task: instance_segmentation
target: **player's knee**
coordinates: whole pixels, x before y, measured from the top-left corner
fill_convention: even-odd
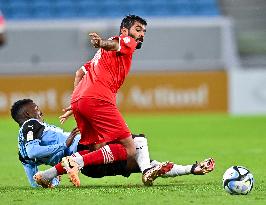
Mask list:
[[[120,141],[122,145],[123,145],[126,150],[127,156],[127,158],[135,158],[136,152],[136,147],[133,139],[131,138],[133,137],[129,137]]]
[[[127,157],[130,158],[135,158],[136,152],[136,150],[135,145],[131,147],[129,147],[125,150],[127,150]]]

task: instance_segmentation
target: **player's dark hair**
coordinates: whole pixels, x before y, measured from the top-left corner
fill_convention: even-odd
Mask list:
[[[138,16],[134,15],[127,15],[122,21],[120,27],[120,32],[122,28],[126,28],[129,29],[133,26],[135,22],[138,22],[145,26],[147,25],[147,24],[146,20]]]
[[[21,99],[23,100],[19,100],[15,102],[12,106],[10,112],[11,110],[11,115],[14,120],[20,125],[21,124],[21,120],[23,116],[22,115],[23,107],[28,104],[31,103],[33,103],[33,100],[29,99]]]

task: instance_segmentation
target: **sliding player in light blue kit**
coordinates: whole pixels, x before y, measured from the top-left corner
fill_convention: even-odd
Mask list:
[[[79,149],[79,151],[84,149],[78,145],[80,138],[79,132],[76,128],[71,131],[73,132],[64,132],[61,128],[45,123],[42,117],[42,113],[37,105],[31,99],[23,99],[14,103],[11,109],[11,116],[20,125],[18,141],[19,153],[19,158],[22,164],[32,187],[42,186],[44,188],[57,186],[59,183],[58,177],[54,176],[45,175],[47,171],[42,172],[38,172],[38,166],[44,164],[53,166],[60,162],[63,157],[71,155]],[[121,162],[96,166],[87,166],[83,168],[81,173],[89,177],[98,178],[106,176],[110,176],[121,175],[127,177],[132,173],[141,172],[141,170],[136,162],[134,169],[128,169],[126,165],[126,161],[121,161]],[[167,177],[172,177],[190,174],[200,175],[208,173],[214,169],[214,162],[212,158],[210,158],[198,163],[184,166],[171,163],[172,167],[164,176]],[[142,161],[142,163],[149,163],[152,167],[162,163],[155,160],[150,161],[148,149],[147,140],[144,135],[134,135],[133,133],[134,142],[136,146],[137,156],[136,161]],[[39,174],[40,180],[36,182],[32,177],[37,174]]]

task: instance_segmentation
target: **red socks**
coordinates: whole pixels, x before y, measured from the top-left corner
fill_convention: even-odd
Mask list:
[[[57,175],[62,175],[66,173],[66,170],[62,167],[61,163],[59,163],[55,165],[55,167],[57,171]]]
[[[126,150],[123,145],[119,144],[108,144],[110,145],[106,145],[98,150],[91,152],[90,152],[87,150],[85,150],[78,152],[83,158],[84,166],[91,165],[98,165],[111,163],[115,161],[120,161],[127,160],[127,154]],[[58,175],[61,175],[66,173],[66,170],[62,167],[61,163],[59,163],[55,166]]]
[[[112,162],[117,161],[127,160],[127,154],[126,150],[123,145],[119,144],[108,144],[110,145],[106,145],[98,150],[92,152],[87,154],[83,155],[84,166],[91,165],[96,165],[112,163]]]
[[[88,150],[84,150],[77,152],[82,156],[91,152]],[[71,155],[71,156],[75,157],[75,153]]]

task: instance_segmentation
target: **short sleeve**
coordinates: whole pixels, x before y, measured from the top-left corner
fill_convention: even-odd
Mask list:
[[[23,125],[22,130],[23,135],[24,139],[25,144],[26,143],[33,140],[40,139],[41,139],[41,137],[45,128],[43,124],[36,120],[30,120]]]
[[[84,72],[85,73],[86,73],[90,70],[91,66],[91,61],[87,61],[82,67],[82,69]]]
[[[133,38],[129,36],[121,36],[123,35],[119,36],[119,48],[118,52],[120,52],[122,54],[128,55],[133,53],[135,51],[137,44],[136,40]]]

